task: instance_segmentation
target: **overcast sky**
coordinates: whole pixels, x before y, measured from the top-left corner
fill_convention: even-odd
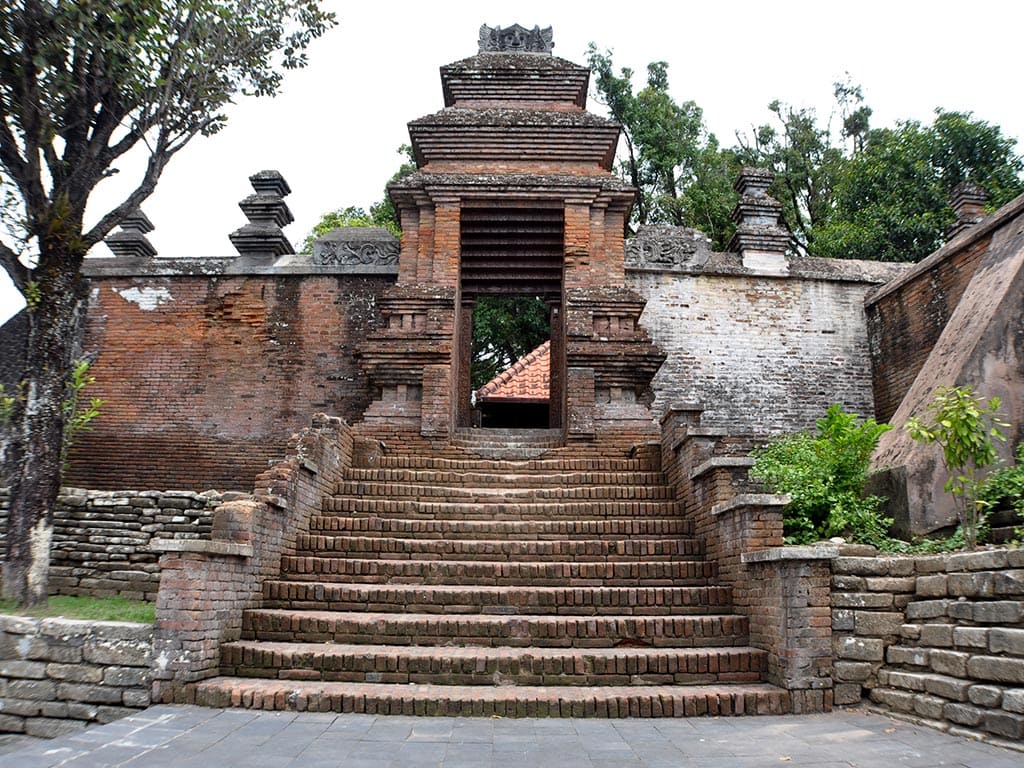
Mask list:
[[[382,196],[383,186],[401,161],[395,150],[408,140],[406,122],[442,109],[439,66],[476,54],[479,25],[553,26],[556,55],[583,64],[588,42],[613,51],[614,65],[636,70],[638,88],[649,61],[667,60],[672,93],[677,100],[693,100],[702,107],[708,128],[727,146],[735,143],[735,133],[770,119],[766,106],[773,99],[815,108],[826,118],[831,110],[832,83],[849,73],[874,111],[873,126],[884,126],[901,119],[931,120],[935,107],[972,111],[975,117],[994,123],[1019,142],[1024,136],[1024,112],[1018,76],[1024,29],[1024,4],[1018,0],[979,0],[974,3],[908,0],[862,0],[856,4],[814,0],[666,2],[588,0],[493,2],[348,2],[329,0],[323,4],[337,12],[340,24],[311,46],[309,68],[287,74],[282,93],[272,99],[245,99],[230,108],[228,126],[213,138],[198,138],[173,159],[143,210],[157,227],[150,237],[161,256],[221,256],[235,253],[226,235],[247,222],[236,203],[252,192],[247,176],[264,168],[281,171],[294,192],[286,199],[296,219],[284,232],[299,243],[323,212],[348,205],[368,206]],[[95,220],[120,200],[138,172],[128,161],[94,196],[88,217]],[[20,298],[3,274],[0,278],[0,323],[21,307]],[[592,101],[588,108],[602,114],[603,108]]]

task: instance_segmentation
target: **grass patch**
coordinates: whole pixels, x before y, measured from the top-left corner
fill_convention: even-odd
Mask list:
[[[0,600],[0,613],[6,614],[41,618],[46,617],[60,617],[89,620],[134,622],[152,624],[155,620],[155,603],[132,600],[119,597],[100,598],[75,596],[51,596],[45,606],[17,609],[12,600]]]

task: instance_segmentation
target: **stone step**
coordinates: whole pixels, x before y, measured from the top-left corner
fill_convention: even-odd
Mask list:
[[[422,560],[443,559],[497,561],[538,561],[607,562],[653,561],[700,557],[703,553],[700,543],[694,539],[671,538],[591,539],[578,538],[543,541],[512,541],[500,539],[461,539],[336,536],[300,534],[296,541],[297,557],[323,557],[346,556],[357,558],[417,559]]]
[[[440,614],[559,615],[614,615],[647,616],[713,614],[731,611],[731,589],[723,586],[658,586],[636,587],[610,586],[519,586],[387,584],[298,581],[282,579],[264,581],[263,607],[302,610],[397,612]]]
[[[575,562],[553,561],[532,562],[483,560],[418,560],[366,559],[341,557],[286,556],[281,558],[281,575],[294,580],[342,581],[353,582],[432,585],[451,583],[464,585],[585,586],[643,586],[704,585],[716,575],[714,564],[703,560],[689,560],[634,562]]]
[[[479,686],[403,685],[283,680],[264,680],[222,676],[194,683],[196,704],[214,707],[233,707],[285,711],[320,711],[437,716],[568,717],[682,717],[728,715],[780,715],[792,711],[788,691],[763,683],[697,686]]]
[[[538,443],[561,443],[563,438],[563,430],[559,429],[527,428],[503,428],[476,427],[472,428],[459,428],[453,431],[453,441],[459,443],[474,443],[478,442],[503,444],[507,442]]]
[[[644,616],[612,615],[597,616],[507,615],[484,614],[468,615],[310,610],[252,609],[243,614],[242,639],[276,642],[339,643],[359,643],[370,637],[376,644],[399,645],[531,646],[586,648],[628,646],[653,647],[694,647],[747,645],[747,617],[731,614],[714,614],[699,616]]]
[[[340,496],[429,499],[457,503],[519,503],[549,500],[675,500],[674,490],[667,485],[637,485],[569,486],[519,487],[512,483],[496,487],[475,487],[467,485],[434,485],[353,480],[348,480],[340,483],[336,494]]]
[[[310,518],[310,533],[315,534],[333,533],[380,537],[395,536],[402,538],[415,537],[419,539],[458,539],[501,538],[507,541],[540,541],[582,537],[592,539],[657,536],[670,537],[687,537],[693,534],[692,521],[681,518],[608,518],[592,520],[563,519],[559,520],[449,520],[393,518],[374,516],[317,515]],[[703,545],[695,541],[695,554],[703,554]]]
[[[546,648],[405,646],[354,644],[238,641],[221,645],[221,675],[295,680],[397,684],[567,686],[691,685],[759,681],[767,666],[767,652],[748,647],[710,648]]]
[[[666,480],[662,472],[618,471],[547,472],[491,471],[469,471],[367,468],[350,468],[345,471],[344,477],[351,481],[422,485],[437,484],[452,486],[482,488],[530,488],[596,486],[629,486],[666,485]]]
[[[577,457],[563,456],[512,461],[481,458],[457,458],[430,456],[413,453],[398,453],[379,456],[375,466],[386,469],[400,469],[529,473],[604,472],[660,472],[660,463],[654,455],[630,459],[623,458]]]
[[[616,500],[561,502],[498,502],[452,503],[437,501],[397,500],[338,495],[324,499],[323,512],[364,513],[385,516],[401,516],[452,519],[549,519],[555,517],[570,517],[574,519],[591,519],[603,517],[629,517],[640,516],[671,517],[680,515],[679,503],[672,501],[638,501]]]

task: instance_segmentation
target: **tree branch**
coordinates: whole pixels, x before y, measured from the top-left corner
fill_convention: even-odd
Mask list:
[[[31,279],[31,272],[28,267],[21,263],[16,253],[4,243],[0,242],[0,263],[12,280],[17,288],[24,294]]]

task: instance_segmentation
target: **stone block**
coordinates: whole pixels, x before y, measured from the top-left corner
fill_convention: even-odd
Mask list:
[[[151,697],[149,688],[130,689],[122,692],[122,702],[126,707],[143,708],[148,707],[151,702]]]
[[[959,571],[971,571],[994,570],[1005,568],[1008,562],[1006,551],[1002,550],[959,553],[948,556],[947,571],[951,573]]]
[[[37,661],[5,660],[0,665],[0,676],[9,678],[24,679],[44,679],[46,676],[46,663]]]
[[[1017,685],[1024,684],[1024,659],[1020,659],[986,656],[974,656],[968,663],[968,672],[971,677],[977,680],[986,680]]]
[[[955,627],[953,631],[953,643],[955,647],[960,648],[980,649],[984,650],[988,648],[990,629],[977,627]]]
[[[932,670],[936,673],[958,677],[967,677],[967,664],[971,655],[967,653],[949,650],[933,649],[930,654],[929,663]]]
[[[83,650],[83,659],[96,664],[109,665],[149,667],[152,649],[151,642],[128,639],[110,639],[90,642],[86,644]]]
[[[989,641],[989,650],[993,653],[1008,653],[1016,656],[1020,656],[1024,657],[1024,629],[1015,629],[995,627],[990,630]]]
[[[921,625],[917,624],[903,624],[900,629],[900,636],[902,639],[915,641],[920,638],[921,630]]]
[[[882,592],[901,593],[914,592],[917,577],[909,576],[898,577],[888,576],[886,577],[868,577],[864,579],[866,590],[870,592]]]
[[[972,727],[980,724],[984,714],[983,710],[969,704],[957,703],[946,703],[943,708],[942,713],[942,718],[961,725]]]
[[[132,687],[137,687],[147,685],[150,681],[150,674],[148,669],[137,667],[107,667],[103,672],[103,684],[109,686]]]
[[[1013,624],[1021,621],[1024,616],[1024,603],[1017,601],[994,601],[974,603],[973,620],[978,623],[1003,624]]]
[[[868,662],[835,661],[833,668],[833,674],[836,680],[847,682],[856,682],[861,683],[867,681],[876,670],[877,665]]]
[[[923,667],[928,666],[931,650],[926,648],[909,647],[893,645],[887,649],[887,659],[888,663],[893,664],[917,666]]]
[[[938,555],[920,556],[914,558],[915,572],[918,574],[926,574],[941,573],[946,571],[947,561],[946,555]]]
[[[993,573],[993,591],[996,596],[1013,596],[1024,595],[1024,570],[1006,570]]]
[[[925,692],[925,675],[918,673],[905,672],[883,668],[878,670],[878,678],[879,684],[883,686],[918,692]]]
[[[945,600],[924,600],[922,601],[913,601],[906,606],[906,617],[908,621],[916,621],[932,619],[946,616],[947,610],[951,601]]]
[[[1007,564],[1010,568],[1024,568],[1024,549],[1013,549],[1006,552]]]
[[[855,624],[854,618],[855,612],[850,609],[833,609],[832,614],[832,628],[834,632],[849,631],[853,631]]]
[[[1024,714],[1024,688],[1008,689],[1002,692],[1002,708],[1007,711],[1020,714]]]
[[[34,718],[26,721],[24,732],[28,735],[40,738],[52,739],[61,736],[81,731],[86,727],[86,723],[78,720],[42,718]]]
[[[107,687],[100,685],[93,685],[69,683],[59,683],[57,693],[61,699],[72,701],[101,704],[120,704],[122,699],[122,693],[120,689],[112,687]]]
[[[988,597],[993,597],[993,577],[991,572],[971,572],[967,573],[952,573],[948,575],[948,590],[950,595],[956,597],[964,596],[969,598]]]
[[[114,706],[102,706],[98,708],[96,718],[97,722],[103,724],[112,722],[130,715],[138,714],[138,710],[133,708]]]
[[[99,683],[103,677],[103,670],[98,667],[81,664],[64,664],[52,663],[46,666],[47,676],[53,679],[70,682]]]
[[[1003,695],[1003,689],[996,686],[984,685],[972,685],[968,690],[968,700],[972,703],[980,706],[992,708],[1000,706]]]
[[[852,608],[856,609],[877,608],[890,608],[893,603],[893,596],[888,593],[833,593],[832,598],[832,608]]]
[[[5,695],[0,701],[3,705],[0,708],[4,713],[24,717],[34,717],[39,715],[42,710],[42,701],[38,700],[32,700],[16,699]]]
[[[858,683],[837,683],[834,687],[834,704],[839,705],[855,705],[860,703],[862,698],[862,686]]]
[[[987,732],[1015,740],[1024,739],[1024,715],[996,710],[985,712],[982,728]]]
[[[865,590],[866,586],[865,578],[858,576],[837,574],[832,577],[832,588],[834,592],[861,592]]]
[[[857,611],[855,615],[855,634],[871,636],[893,636],[898,634],[904,620],[903,614],[895,612],[879,612]]]
[[[925,675],[924,685],[927,692],[949,700],[962,702],[967,701],[967,693],[974,681],[964,680],[942,675]]]
[[[9,733],[23,733],[25,729],[25,721],[23,718],[8,714],[0,714],[0,733],[8,734]]]
[[[888,575],[888,564],[886,558],[868,557],[837,557],[833,562],[833,572],[837,574],[860,576],[879,576]]]
[[[48,701],[54,699],[56,691],[56,683],[49,680],[14,680],[8,682],[4,696],[12,698],[36,701]]]
[[[840,659],[859,661],[882,661],[884,654],[883,641],[879,639],[856,637],[841,637],[836,640],[835,645],[836,657]]]
[[[916,580],[916,593],[919,597],[932,598],[939,598],[948,596],[947,585],[947,574],[934,574],[936,575],[918,576]]]
[[[904,691],[879,688],[871,690],[869,696],[872,702],[888,707],[896,711],[903,712],[912,712],[914,707],[915,694]]]
[[[924,694],[915,697],[914,704],[914,712],[920,716],[934,720],[941,720],[943,716],[943,710],[948,701],[940,697]]]
[[[944,624],[927,624],[921,626],[920,635],[920,644],[924,646],[942,648],[947,648],[952,646],[953,629],[952,625]]]

